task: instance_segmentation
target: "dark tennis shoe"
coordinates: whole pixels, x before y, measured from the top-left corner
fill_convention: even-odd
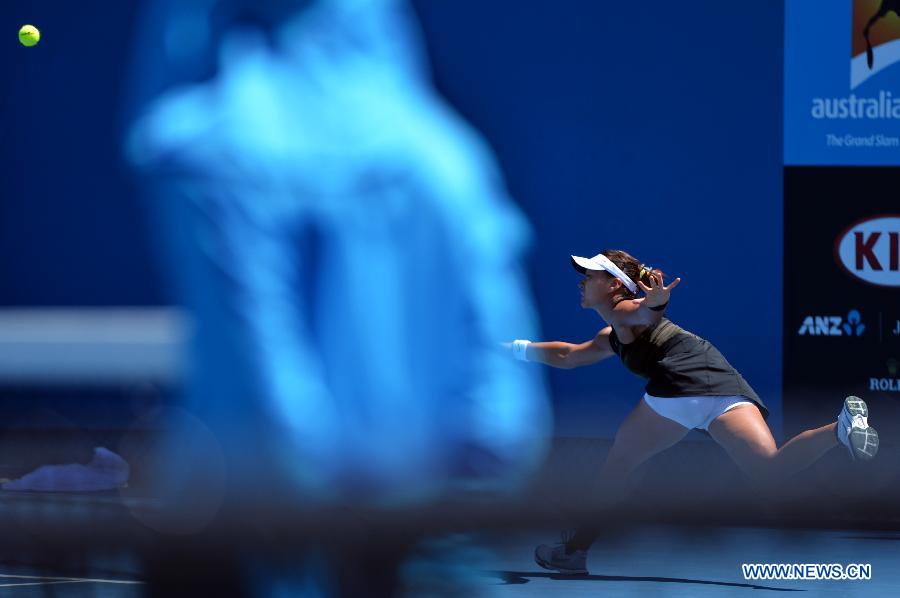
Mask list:
[[[868,410],[866,403],[857,396],[848,396],[845,400],[842,410],[839,414],[836,431],[839,442],[847,448],[853,460],[864,461],[872,460],[877,453],[879,445],[879,438],[876,430],[867,424]]]
[[[567,554],[564,542],[553,546],[542,544],[536,547],[535,552],[535,562],[540,566],[549,570],[554,570],[562,574],[575,575],[585,575],[588,573],[586,566],[587,550],[574,550]]]

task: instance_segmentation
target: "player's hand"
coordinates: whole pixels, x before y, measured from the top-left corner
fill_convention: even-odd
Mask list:
[[[644,292],[646,296],[635,301],[642,304],[646,307],[654,307],[666,304],[669,300],[671,290],[681,282],[681,278],[676,278],[666,287],[663,282],[662,274],[658,272],[652,272],[649,277],[649,284],[646,284],[642,281],[638,281],[638,285]]]

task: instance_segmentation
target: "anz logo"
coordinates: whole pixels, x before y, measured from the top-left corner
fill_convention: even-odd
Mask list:
[[[853,308],[848,314],[846,319],[836,316],[808,316],[804,319],[797,335],[822,336],[853,336],[857,337],[862,336],[865,330],[865,326],[861,320],[861,313]]]

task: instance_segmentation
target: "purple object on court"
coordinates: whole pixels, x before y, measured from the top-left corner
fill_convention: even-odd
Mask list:
[[[122,457],[103,447],[96,447],[90,462],[85,464],[44,465],[17,479],[5,482],[0,487],[4,490],[27,491],[68,492],[103,491],[121,488],[129,480],[130,466]]]

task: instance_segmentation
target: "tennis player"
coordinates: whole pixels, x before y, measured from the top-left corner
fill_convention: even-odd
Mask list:
[[[840,442],[855,460],[870,460],[878,450],[878,433],[867,424],[868,410],[864,400],[847,396],[836,422],[800,433],[778,448],[765,419],[769,413],[764,403],[742,376],[711,343],[689,332],[664,317],[671,291],[682,281],[679,277],[665,286],[662,271],[646,266],[623,250],[606,250],[590,258],[571,256],[573,267],[584,276],[580,283],[582,308],[594,310],[608,325],[584,343],[513,341],[510,346],[516,358],[566,369],[591,365],[617,355],[628,370],[648,380],[644,395],[620,427],[599,476],[603,507],[623,499],[628,477],[640,464],[684,438],[692,428],[707,431],[749,477],[762,484],[770,484],[810,465]],[[542,567],[564,573],[585,575],[587,551],[597,535],[588,529],[580,529],[556,546],[540,545],[535,549],[535,561]]]

